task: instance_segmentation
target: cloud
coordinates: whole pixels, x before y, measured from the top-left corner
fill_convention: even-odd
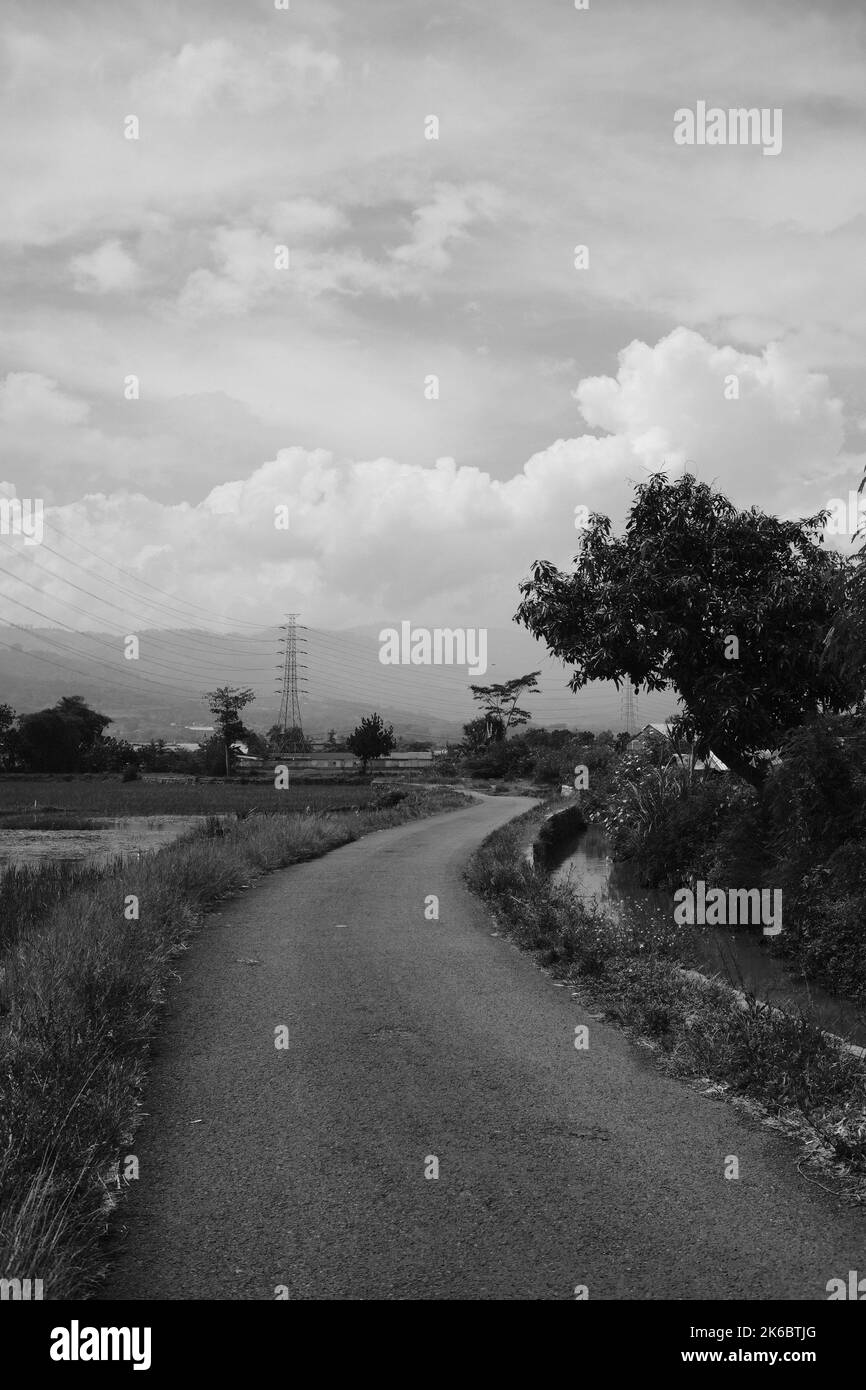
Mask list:
[[[469,228],[478,221],[493,219],[501,209],[502,200],[497,190],[488,184],[478,183],[460,187],[446,183],[440,183],[435,186],[431,200],[417,208],[413,215],[413,226],[410,240],[392,251],[392,259],[399,264],[421,270],[444,271],[451,265],[450,245],[455,241],[468,235]]]
[[[617,376],[585,378],[574,392],[587,424],[608,433],[556,440],[505,480],[445,457],[426,467],[387,458],[348,460],[323,449],[285,448],[245,476],[213,487],[197,505],[161,503],[138,492],[95,495],[51,511],[59,526],[111,560],[140,570],[143,577],[198,605],[266,622],[288,608],[303,607],[306,622],[345,625],[405,612],[418,621],[506,622],[517,603],[517,582],[537,557],[567,565],[576,548],[575,507],[608,513],[618,527],[645,470],[687,463],[742,505],[761,500],[772,510],[806,514],[826,502],[826,478],[841,467],[841,408],[823,376],[806,373],[776,345],[758,356],[715,345],[681,328],[650,345],[635,340],[621,352]],[[734,371],[741,379],[740,401],[724,399],[723,379]],[[274,526],[274,508],[289,506],[289,531]]]
[[[56,381],[33,372],[10,372],[0,386],[0,422],[11,427],[46,424],[66,426],[80,424],[88,418],[91,409],[85,401],[71,397],[60,390]]]
[[[225,105],[237,107],[244,114],[255,114],[288,100],[300,102],[320,93],[337,80],[340,72],[340,60],[335,54],[315,49],[307,40],[266,49],[260,44],[243,49],[222,36],[199,42],[186,42],[175,55],[167,56],[134,82],[133,98],[146,107],[150,105],[169,115],[195,116]]]
[[[75,291],[85,293],[106,294],[135,288],[139,280],[139,270],[135,261],[124,249],[119,240],[113,239],[105,242],[92,252],[81,254],[71,259],[70,264]]]
[[[451,265],[454,243],[468,238],[473,225],[496,218],[503,201],[493,186],[481,183],[458,186],[442,183],[434,186],[431,198],[412,211],[409,239],[373,258],[355,246],[322,246],[315,244],[350,227],[347,214],[342,210],[310,198],[299,198],[259,211],[259,226],[220,226],[211,238],[210,253],[215,268],[199,267],[190,274],[181,291],[177,304],[182,314],[196,316],[211,313],[239,314],[247,312],[259,301],[287,291],[312,299],[327,292],[353,296],[369,293],[389,298],[422,296]],[[276,246],[289,246],[289,270],[276,267]]]
[[[616,351],[634,338],[652,343],[679,324],[758,355],[775,339],[808,369],[826,371],[855,414],[866,411],[862,369],[866,331],[864,144],[861,24],[854,6],[792,7],[783,27],[746,0],[733,0],[723,12],[707,0],[674,0],[662,8],[625,0],[589,27],[569,6],[554,6],[544,22],[521,0],[501,0],[496,23],[471,3],[432,19],[422,0],[382,6],[294,5],[290,13],[216,0],[203,27],[199,6],[120,6],[89,0],[85,25],[75,6],[16,7],[0,46],[0,173],[5,196],[0,238],[10,262],[0,348],[3,369],[37,372],[88,398],[98,420],[123,364],[147,378],[148,401],[133,428],[150,432],[149,468],[169,458],[172,498],[200,498],[205,470],[187,434],[164,440],[153,400],[221,392],[290,441],[327,447],[340,457],[390,456],[422,465],[446,454],[505,477],[547,441],[585,429],[567,386],[598,372],[616,376]],[[779,160],[752,159],[755,150],[677,148],[671,138],[673,110],[703,94],[725,105],[784,105],[785,149]],[[91,463],[51,436],[38,452],[36,431],[27,458],[40,477],[83,467],[87,485],[111,491],[131,477],[133,449],[94,449]],[[110,261],[101,280],[69,268],[107,244],[120,246],[141,268],[137,286],[113,290]],[[245,474],[273,445],[256,445],[205,475],[208,485]],[[429,409],[419,385],[430,371],[441,377],[442,398]],[[274,244],[291,248],[292,270],[274,273]],[[141,140],[123,139],[125,114],[141,116]],[[441,140],[424,140],[426,113],[441,116]],[[573,246],[590,246],[590,270],[573,269]],[[759,97],[771,69],[774,94]]]
[[[274,235],[289,241],[315,241],[344,230],[347,224],[345,212],[337,207],[311,197],[304,196],[280,201],[260,213],[259,222],[267,225]]]
[[[619,353],[617,376],[584,378],[573,393],[586,424],[625,438],[639,466],[648,471],[688,467],[706,480],[718,478],[721,486],[774,507],[783,492],[786,497],[834,465],[844,440],[843,402],[832,393],[827,375],[809,372],[779,344],[771,344],[759,355],[713,345],[698,333],[679,327],[652,347],[636,340]]]

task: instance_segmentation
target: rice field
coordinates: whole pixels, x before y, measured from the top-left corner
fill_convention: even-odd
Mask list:
[[[277,791],[269,781],[153,781],[146,779],[125,783],[119,779],[55,778],[0,778],[0,830],[13,824],[18,828],[38,828],[44,817],[53,817],[52,826],[63,816],[102,818],[205,815],[252,812],[273,812],[324,811],[366,807],[376,796],[369,782],[324,783],[300,783]]]

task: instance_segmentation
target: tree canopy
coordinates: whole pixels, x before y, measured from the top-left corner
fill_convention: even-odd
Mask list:
[[[226,686],[207,693],[205,697],[215,721],[215,731],[223,744],[226,777],[230,775],[231,767],[231,744],[244,737],[247,731],[240,717],[241,711],[255,699],[255,692],[250,688]]]
[[[536,671],[503,683],[486,685],[470,685],[473,699],[480,704],[484,714],[463,727],[468,739],[473,740],[480,720],[484,723],[486,731],[485,742],[496,742],[504,739],[510,729],[527,723],[531,718],[531,713],[519,707],[516,703],[523,693],[537,689],[537,678],[540,672]]]
[[[537,561],[521,586],[522,600],[515,617],[573,670],[570,685],[576,691],[592,680],[628,681],[651,692],[674,688],[683,704],[682,731],[715,751],[734,771],[759,786],[764,774],[760,752],[779,747],[787,732],[817,713],[849,709],[862,695],[862,668],[849,669],[829,654],[827,639],[850,594],[853,564],[820,544],[827,513],[787,522],[756,509],[739,510],[724,496],[688,473],[673,483],[662,472],[637,486],[623,536],[613,536],[608,517],[595,512],[582,536],[573,574],[563,573],[548,561]]]
[[[63,696],[54,707],[22,715],[14,732],[6,735],[14,757],[31,770],[39,772],[77,772],[103,741],[105,728],[112,722],[110,718],[91,709],[80,695]]]
[[[396,741],[392,725],[386,727],[379,713],[375,712],[369,716],[363,717],[360,723],[346,740],[346,746],[355,756],[361,759],[364,772],[366,772],[369,762],[383,756],[387,756],[395,747]]]

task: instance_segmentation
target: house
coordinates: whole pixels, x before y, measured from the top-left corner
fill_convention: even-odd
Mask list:
[[[633,750],[647,748],[656,738],[671,740],[671,724],[669,720],[663,723],[649,723],[629,740],[628,747]]]
[[[671,755],[664,767],[678,766],[685,770],[695,772],[716,772],[725,773],[729,771],[727,766],[711,749],[705,760],[695,757],[693,746],[685,751],[675,751],[671,720],[660,723],[649,723],[628,742],[628,748],[633,751],[644,750],[661,741],[669,744],[671,748]]]
[[[278,761],[297,772],[322,772],[355,771],[361,769],[361,760],[348,751],[329,754],[314,751],[286,755]],[[370,762],[377,775],[403,771],[432,771],[433,755],[431,750],[403,751],[398,750]]]

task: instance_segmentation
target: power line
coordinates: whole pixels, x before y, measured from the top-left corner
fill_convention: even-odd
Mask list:
[[[214,678],[212,667],[193,666],[173,660],[169,663],[161,661],[156,656],[148,655],[146,659],[150,665],[164,669],[170,672],[179,672],[188,675],[191,679],[206,676],[208,680]],[[14,574],[4,567],[0,565],[0,573],[9,575],[18,582],[34,590],[44,598],[49,597],[50,601],[58,603],[80,614],[85,611],[68,600],[55,596],[47,596],[39,586]],[[69,627],[69,630],[107,647],[112,651],[116,650],[110,639],[102,636],[97,632],[87,630],[83,631]],[[55,619],[30,607],[11,595],[5,595],[8,601],[44,618],[47,622],[67,627],[61,620]],[[267,668],[258,668],[254,673],[264,675]],[[170,651],[165,654],[171,658]],[[61,580],[64,584],[70,581]]]
[[[129,610],[77,584],[71,580],[49,568],[38,566],[40,572],[54,580],[71,587],[105,605],[115,609],[125,616]],[[98,581],[101,577],[90,570],[43,542],[40,548],[48,551],[59,559]],[[113,584],[113,591],[129,594],[133,598],[158,611],[162,605],[157,605],[153,601],[134,594],[120,586]],[[252,642],[258,639],[240,634],[235,636],[235,641]],[[219,634],[207,633],[208,637],[218,636],[223,641],[227,640],[229,634]],[[19,575],[12,575],[19,582],[28,584],[30,583]],[[56,599],[53,595],[44,594],[44,596],[58,602],[65,602],[65,600]],[[145,618],[144,623],[153,623],[153,618]],[[172,616],[181,616],[188,622],[186,615],[178,614],[172,614]],[[85,610],[79,609],[78,611],[89,617]],[[137,627],[143,625],[136,620]],[[262,646],[260,651],[264,652],[266,648]],[[36,557],[30,556],[35,562]],[[185,630],[188,636],[190,630]]]
[[[69,536],[52,522],[48,522],[50,529],[71,543],[77,546],[104,564],[116,570],[137,583],[158,593],[174,602],[178,601],[174,596],[134,574],[94,551],[76,539]],[[261,625],[214,612],[188,600],[179,600],[188,608],[198,611],[218,620],[232,623],[261,632]]]

